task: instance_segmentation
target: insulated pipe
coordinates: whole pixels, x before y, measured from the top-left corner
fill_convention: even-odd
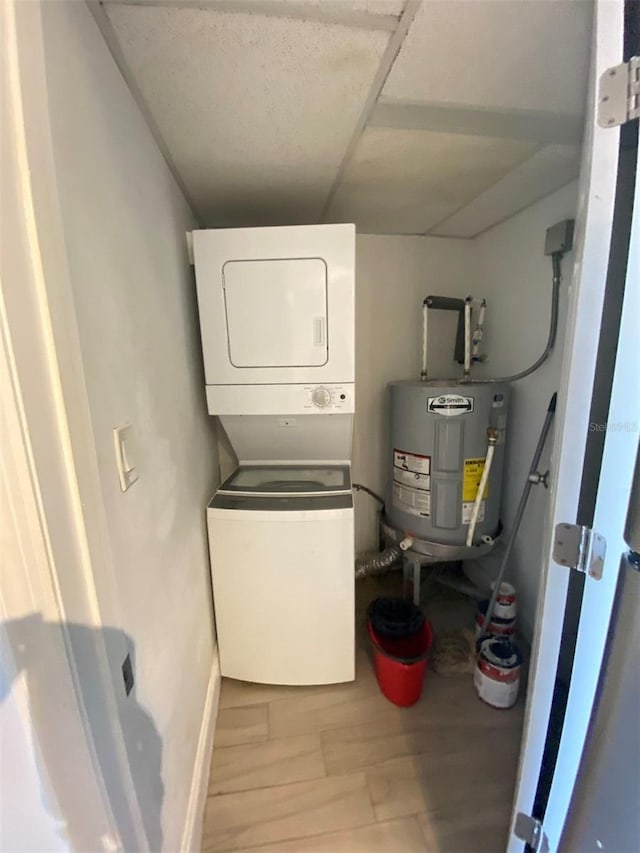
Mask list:
[[[556,409],[557,393],[554,393],[551,398],[535,450],[530,467],[515,515],[513,523],[506,545],[497,576],[493,585],[493,590],[484,619],[482,632],[477,642],[477,647],[487,635],[487,631],[490,624],[501,584],[504,577],[526,506],[531,488],[533,484],[532,477],[537,471],[540,460]]]
[[[488,481],[497,442],[498,438],[498,430],[490,426],[487,430],[488,445],[486,457],[482,475],[476,496],[467,533],[466,544],[467,547],[472,546],[479,513],[485,491]]]
[[[470,376],[471,357],[471,307],[472,299],[469,295],[465,300],[464,309],[464,377],[467,378]]]
[[[423,303],[423,319],[422,342],[422,358],[421,377],[421,381],[426,381],[428,374],[427,370],[428,352],[427,346],[428,342],[428,304],[426,298]]]

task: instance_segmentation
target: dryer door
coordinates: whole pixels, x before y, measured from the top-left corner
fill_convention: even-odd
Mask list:
[[[223,269],[223,282],[230,363],[236,368],[315,367],[325,365],[328,359],[327,338],[327,265],[321,258],[295,258],[291,259],[235,260],[225,262]]]

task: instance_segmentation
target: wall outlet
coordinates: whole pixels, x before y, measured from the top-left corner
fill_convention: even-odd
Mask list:
[[[126,695],[129,695],[134,685],[134,676],[130,654],[127,654],[122,665],[122,672]]]

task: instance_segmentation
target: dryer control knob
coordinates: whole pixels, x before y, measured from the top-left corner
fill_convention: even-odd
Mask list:
[[[312,390],[311,398],[313,403],[316,407],[323,408],[329,405],[331,401],[331,395],[329,390],[324,387],[320,386]]]

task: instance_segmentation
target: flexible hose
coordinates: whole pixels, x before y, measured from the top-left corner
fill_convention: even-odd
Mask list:
[[[366,493],[376,500],[383,508],[385,504],[385,500],[378,494],[367,486],[357,483],[353,483],[352,488],[356,491],[361,491]]]
[[[404,552],[411,548],[414,541],[412,536],[406,536],[402,541],[389,547],[380,553],[372,555],[368,557],[361,557],[356,559],[355,568],[355,578],[359,579],[369,576],[383,573],[395,568],[396,564]]]
[[[543,352],[533,364],[521,372],[505,377],[481,379],[465,379],[461,381],[469,384],[480,383],[506,383],[519,380],[533,373],[546,361],[554,346],[557,334],[559,311],[559,290],[562,278],[561,273],[561,253],[553,253],[552,258],[553,272],[552,299],[549,331],[547,343]]]
[[[475,530],[480,509],[489,477],[495,450],[496,442],[496,438],[490,438],[488,448],[482,475],[474,503],[466,540],[466,547],[472,547]]]
[[[356,581],[365,577],[384,573],[392,569],[396,563],[401,559],[402,551],[399,545],[394,545],[379,553],[369,557],[361,557],[356,559],[355,566],[355,575]]]
[[[360,579],[367,576],[384,573],[392,569],[394,565],[400,558],[402,551],[399,545],[394,545],[379,553],[368,557],[361,557],[356,559],[355,566],[355,578]],[[374,491],[365,485],[353,482],[352,487],[355,491],[362,491],[369,495],[380,504],[383,509],[385,505],[384,499]]]

